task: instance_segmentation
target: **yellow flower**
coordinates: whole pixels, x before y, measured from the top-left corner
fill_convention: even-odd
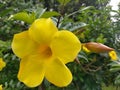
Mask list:
[[[74,60],[81,48],[81,44],[77,37],[71,32],[64,30],[59,31],[50,18],[48,19],[41,18],[41,19],[34,20],[36,21],[30,26],[29,30],[22,32],[18,34],[15,34],[13,39],[12,46],[13,51],[17,56],[21,58],[20,67],[18,75],[18,79],[25,84],[30,87],[35,87],[42,83],[44,77],[50,82],[55,85],[61,87],[67,86],[72,80],[72,75],[70,71],[66,66],[67,63],[74,61]]]
[[[2,60],[4,59],[0,58],[0,72],[6,65],[6,63]]]
[[[0,90],[4,90],[2,88],[2,85],[0,85]]]
[[[109,53],[109,57],[110,56],[112,60],[117,60],[118,58],[115,51],[110,51]]]

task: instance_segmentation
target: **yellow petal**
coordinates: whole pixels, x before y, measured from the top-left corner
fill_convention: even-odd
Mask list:
[[[6,63],[2,60],[4,59],[0,58],[0,72],[6,65]]]
[[[31,56],[23,58],[20,63],[20,67],[18,75],[18,79],[22,82],[29,87],[35,87],[39,85],[40,85],[44,78],[45,69],[44,65],[45,67],[44,62],[44,58],[40,58],[39,55],[31,55]]]
[[[115,51],[110,51],[109,53],[109,57],[110,56],[112,60],[117,60],[118,58]]]
[[[0,85],[0,90],[3,90],[2,85]]]
[[[65,64],[69,62],[72,62],[76,57],[78,53],[81,49],[81,44],[78,38],[71,32],[64,30],[60,31],[58,31],[55,35],[51,43],[51,49],[54,55],[59,57]]]
[[[45,44],[50,42],[54,34],[56,33],[57,29],[56,27],[50,18],[46,19],[43,18],[41,19],[34,20],[36,21],[34,22],[33,23],[29,29],[29,33],[32,38],[36,41],[40,43],[45,43]]]
[[[70,71],[65,65],[66,64],[62,63],[59,59],[54,59],[53,61],[48,64],[46,69],[45,78],[50,82],[59,87],[63,87],[66,86],[71,83],[72,79],[72,75]]]
[[[22,58],[23,57],[29,54],[34,51],[35,51],[36,47],[37,47],[37,43],[30,39],[29,34],[28,36],[28,31],[25,31],[14,35],[14,37],[12,43],[12,49],[13,51],[17,56]]]

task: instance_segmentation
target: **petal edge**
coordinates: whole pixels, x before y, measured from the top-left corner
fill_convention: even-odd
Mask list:
[[[45,74],[45,78],[50,82],[59,87],[64,87],[71,83],[72,79],[72,75],[70,71],[63,62],[58,59],[54,59],[49,65],[47,65],[46,73]]]
[[[31,39],[30,38],[28,34],[28,31],[25,31],[14,35],[13,41],[12,42],[12,46],[11,44],[13,52],[19,57],[21,58],[27,55],[28,55],[35,50],[38,45],[38,44]]]
[[[48,44],[51,40],[53,36],[58,30],[56,26],[55,26],[53,22],[50,18],[46,19],[44,18],[39,19],[35,20],[29,29],[29,34],[32,39],[39,43],[43,43],[41,44],[45,43],[46,44],[47,43]]]
[[[66,63],[74,61],[74,60],[76,57],[78,53],[81,49],[81,44],[79,40],[73,33],[66,30],[61,30],[63,31],[58,31],[55,35],[51,43],[51,48],[53,52],[54,55],[58,57],[66,64]]]
[[[44,62],[38,57],[40,56],[35,55],[31,55],[33,56],[25,57],[23,58],[20,63],[20,67],[18,75],[18,79],[22,82],[29,87],[35,87],[41,84],[44,78],[45,71]]]

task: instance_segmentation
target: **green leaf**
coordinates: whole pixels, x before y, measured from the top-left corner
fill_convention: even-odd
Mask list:
[[[10,42],[8,41],[4,41],[0,40],[0,49],[4,48],[2,47],[8,48],[10,44]]]
[[[10,9],[2,10],[0,13],[0,15],[1,17],[6,15],[10,12],[14,10],[12,8],[8,8]]]
[[[47,18],[55,16],[59,16],[61,15],[57,12],[53,11],[48,11],[44,13],[41,17],[43,18]]]
[[[81,12],[85,10],[87,10],[95,7],[91,6],[88,6],[86,7],[81,9],[70,14],[65,17],[69,17],[73,15]]]
[[[109,64],[111,67],[110,71],[113,72],[115,72],[120,71],[120,63],[118,62]]]
[[[45,9],[41,8],[39,8],[35,11],[36,17],[36,18],[40,18],[46,10],[46,7]]]
[[[67,24],[61,27],[61,28],[66,29],[72,31],[74,31],[84,27],[89,26],[87,24],[82,22],[78,22],[74,23],[68,22]]]
[[[33,12],[30,14],[29,14],[31,22],[30,21],[30,25],[36,18],[35,13]]]
[[[0,3],[0,8],[5,7],[3,6],[5,5]]]
[[[120,73],[115,79],[115,83],[116,85],[120,85]]]
[[[79,54],[78,57],[83,59],[87,61],[89,60],[84,56]]]
[[[65,5],[69,3],[71,1],[69,0],[57,0],[61,5]]]
[[[12,15],[11,16],[9,19],[11,19],[20,20],[25,22],[29,24],[31,24],[35,19],[35,14],[34,13],[30,14],[29,14],[26,12],[22,12]]]

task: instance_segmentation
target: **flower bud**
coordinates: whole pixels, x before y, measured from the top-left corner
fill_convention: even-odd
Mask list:
[[[85,43],[84,46],[89,50],[92,52],[97,53],[103,53],[113,51],[114,49],[100,43],[92,42],[87,42],[89,43]]]

